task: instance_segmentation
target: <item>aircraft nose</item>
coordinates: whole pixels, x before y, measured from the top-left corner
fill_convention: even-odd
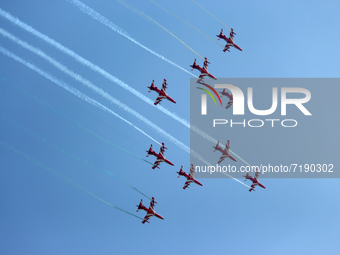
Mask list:
[[[161,216],[162,215],[157,214],[156,215],[157,217],[163,220],[165,219]]]

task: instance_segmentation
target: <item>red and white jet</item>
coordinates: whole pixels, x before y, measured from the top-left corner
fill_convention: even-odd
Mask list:
[[[181,168],[179,172],[176,172],[180,175],[178,175],[178,179],[181,175],[187,178],[187,182],[186,180],[184,187],[182,188],[185,189],[189,186],[189,184],[193,182],[201,186],[204,186],[201,183],[194,178],[194,168],[193,164],[192,165],[191,163],[190,174],[185,173],[183,170],[183,166],[181,166]]]
[[[155,212],[154,207],[155,202],[157,205],[157,201],[156,203],[153,196],[149,207],[150,208],[146,208],[142,203],[142,198],[140,202],[140,204],[136,207],[138,207],[137,212],[141,209],[146,211],[147,213],[142,222],[144,224],[146,222],[151,223],[148,221],[150,217],[155,216],[159,218],[164,220],[164,218]]]
[[[152,169],[159,168],[158,166],[161,162],[165,162],[173,166],[174,166],[174,164],[165,158],[164,154],[164,150],[167,149],[164,145],[164,143],[162,143],[159,154],[158,154],[152,150],[152,144],[147,152],[147,156],[146,156],[147,158],[150,154],[156,157],[157,158],[152,168]]]
[[[207,59],[206,57],[203,64],[203,68],[196,64],[196,58],[194,61],[193,65],[191,65],[189,66],[193,68],[190,70],[193,71],[195,69],[199,70],[201,73],[199,77],[198,82],[202,81],[205,76],[207,76],[213,79],[217,80],[214,76],[209,73],[207,68],[210,63],[210,62],[207,61]]]
[[[248,178],[249,179],[254,183],[251,185],[251,189],[250,187],[249,192],[254,191],[252,190],[256,191],[255,190],[254,188],[258,185],[263,188],[265,189],[265,186],[261,184],[258,180],[258,175],[261,173],[257,170],[255,173],[255,177],[254,178],[249,175],[249,174],[248,172],[246,176],[244,176],[245,178],[245,182]]]
[[[149,88],[148,86],[149,90],[148,92],[151,92],[152,90],[157,92],[159,95],[156,100],[154,104],[155,105],[156,105],[161,102],[162,99],[167,99],[172,102],[175,103],[176,103],[175,100],[174,100],[167,94],[166,89],[168,84],[166,83],[166,79],[164,79],[161,90],[157,88],[154,84],[154,80],[153,80],[151,85]]]
[[[235,44],[233,39],[234,35],[236,35],[237,34],[233,31],[232,27],[231,30],[229,38],[224,35],[223,33],[223,29],[221,29],[221,31],[219,35],[217,35],[219,41],[219,39],[224,39],[227,43],[224,48],[223,52],[228,51],[230,52],[229,48],[232,47],[234,47],[239,50],[242,51],[242,50],[239,46]]]
[[[224,108],[228,109],[233,103],[233,98],[232,94],[229,94],[224,88],[222,92],[219,93],[222,95],[223,97],[223,95],[228,97],[229,99],[229,101],[226,107]]]
[[[222,154],[222,155],[219,160],[218,163],[219,165],[224,159],[229,158],[236,162],[236,159],[230,155],[229,150],[229,142],[230,142],[228,139],[226,146],[227,147],[223,150],[219,145],[219,141],[216,146],[213,146],[214,150],[215,148],[214,153],[217,150],[221,152]]]

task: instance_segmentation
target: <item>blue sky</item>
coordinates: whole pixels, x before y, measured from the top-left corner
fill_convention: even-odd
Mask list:
[[[176,166],[161,165],[161,169],[154,170],[143,159],[153,162],[154,158],[145,158],[146,152],[152,142],[157,151],[159,145],[123,121],[75,96],[23,65],[0,53],[1,114],[0,157],[2,178],[0,178],[0,254],[130,254],[134,253],[179,254],[338,254],[339,224],[339,179],[261,179],[268,189],[249,193],[246,187],[230,179],[200,179],[204,186],[193,185],[183,192],[184,178],[175,178],[182,164],[188,172],[190,165],[189,155],[142,121],[94,92],[32,52],[2,36],[0,46],[11,52],[104,105],[151,136],[154,140],[166,143],[166,155]],[[235,42],[244,50],[223,53],[221,47],[167,13],[150,1],[128,1],[134,6],[164,26],[202,56],[207,56],[211,64],[208,69],[218,78],[339,78],[339,35],[334,28],[339,22],[339,1],[198,1],[203,6],[236,32]],[[146,91],[153,79],[159,88],[164,78],[168,81],[168,92],[178,103],[163,102],[162,106],[186,120],[190,119],[190,75],[166,62],[89,17],[67,1],[2,1],[0,8],[97,65],[153,101],[157,95]],[[230,130],[232,149],[249,163],[270,162],[277,164],[299,162],[310,163],[333,163],[336,171],[339,164],[337,130],[338,125],[339,87],[310,87],[312,99],[309,105],[314,119],[304,119],[301,126],[293,131],[275,130]],[[191,143],[189,129],[97,73],[1,16],[0,27],[20,39],[39,49],[150,120],[187,146]],[[194,58],[201,64],[200,58],[172,36],[153,23],[137,15],[116,1],[83,1],[129,34],[132,38],[189,71]],[[223,26],[191,1],[156,1],[170,11],[193,24],[211,37],[215,37]],[[148,205],[148,199],[128,186],[123,180],[150,197],[154,196],[158,203],[155,210],[166,219],[151,218],[151,223],[143,225],[139,219],[110,207],[104,201],[144,218],[145,212],[134,212],[141,198]],[[92,194],[85,193],[76,182]],[[133,156],[120,148],[128,150]]]

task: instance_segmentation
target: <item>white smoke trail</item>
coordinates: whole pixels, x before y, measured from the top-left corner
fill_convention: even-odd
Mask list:
[[[73,4],[77,7],[83,12],[104,25],[107,26],[114,31],[124,36],[135,43],[147,50],[153,54],[156,54],[151,50],[142,45],[129,36],[126,32],[110,21],[83,3],[78,0],[66,0]],[[182,118],[164,108],[160,106],[157,108],[169,116],[173,118],[187,127],[190,128],[190,123]],[[197,128],[192,129],[198,133],[215,143],[217,143],[217,140],[212,138],[212,137]],[[113,79],[109,78],[116,83],[128,86],[128,85],[118,79],[119,78],[114,77],[114,81]],[[248,165],[251,165],[248,163],[239,156],[232,151],[228,150],[241,160]],[[183,70],[197,78],[196,76],[181,67],[179,68]],[[135,90],[135,95],[140,94],[138,97],[143,97],[145,96],[136,91]],[[152,104],[152,101],[146,98],[145,102]],[[133,88],[129,87],[129,91]],[[167,62],[171,64],[168,60]],[[110,76],[112,77],[112,75],[108,74]],[[155,53],[158,55],[160,54]],[[117,1],[120,2],[122,1]]]
[[[46,166],[37,160],[16,149],[11,146],[0,140],[0,144],[8,149],[24,158],[25,158],[29,161],[37,165],[43,169],[48,171],[56,175],[62,179],[90,196],[107,205],[139,219],[143,220],[144,219],[140,217],[123,209],[112,204],[101,198],[74,181],[62,174]]]
[[[0,52],[7,56],[24,65],[34,71],[38,73],[47,79],[58,85],[74,95],[95,106],[111,114],[120,119],[137,130],[150,139],[160,145],[162,144],[156,140],[152,137],[136,126],[130,122],[103,105],[89,97],[84,94],[76,89],[57,79],[28,62],[22,59],[4,48],[0,46]]]
[[[112,30],[123,36],[132,42],[141,47],[145,50],[156,56],[161,59],[174,66],[189,74],[194,76],[193,74],[182,67],[171,61],[165,57],[158,53],[145,46],[130,36],[121,28],[91,8],[80,1],[76,0],[66,0],[69,2],[73,4],[74,5],[85,14],[89,15],[93,19],[98,21]]]
[[[130,86],[109,73],[98,66],[87,60],[82,57],[73,51],[64,46],[47,36],[47,35],[43,34],[22,21],[8,13],[9,12],[3,11],[0,7],[0,15],[16,25],[46,42],[52,46],[53,46],[64,53],[70,56],[80,63],[86,66],[92,70],[98,73],[104,77],[120,86],[136,96],[145,102],[154,107],[154,102]],[[190,128],[189,122],[173,113],[161,106],[156,107],[169,116],[181,123],[186,127]],[[196,76],[191,73],[190,74],[197,78]]]
[[[199,29],[187,21],[181,18],[175,14],[164,7],[154,0],[149,0],[152,2],[160,8],[164,10],[164,11],[168,13],[178,20],[182,22],[193,29],[200,33],[204,36],[222,47],[224,47],[225,46],[219,43],[219,42],[212,38],[210,36],[203,32]]]
[[[62,71],[69,75],[108,99],[113,103],[117,105],[136,117],[142,121],[172,142],[182,149],[188,153],[190,153],[190,148],[166,132],[146,118],[140,114],[106,93],[102,93],[100,89],[95,86],[90,82],[79,75],[74,73],[65,67],[42,52],[34,48],[26,43],[19,41],[15,37],[11,38],[18,41],[16,42],[47,60]],[[86,95],[62,82],[43,71],[33,65],[22,59],[10,52],[0,46],[0,51],[4,54],[21,63],[53,82],[75,95],[82,99],[103,110],[110,112],[138,130],[161,146],[161,144],[143,131],[125,119]],[[198,158],[202,158],[196,153],[192,151],[193,155],[194,155]],[[4,31],[0,28],[0,33],[4,35]]]
[[[25,48],[36,54],[46,60],[51,64],[66,74],[70,76],[81,83],[116,105],[134,116],[155,130],[162,135],[167,138],[181,148],[190,153],[190,149],[184,144],[162,129],[145,117],[110,95],[87,80],[80,75],[75,73],[52,58],[40,50],[17,38],[12,35],[4,30],[0,28],[0,34],[10,39]]]
[[[221,24],[225,26],[226,28],[230,30],[231,29],[227,26],[221,21],[211,13],[202,6],[195,1],[194,0],[190,0],[203,10],[207,13],[217,21]]]
[[[153,102],[148,98],[125,83],[96,65],[85,59],[71,50],[45,35],[23,22],[18,19],[0,8],[0,15],[8,20],[14,24],[20,27],[30,33],[43,40],[49,44],[55,47],[64,53],[72,57],[77,61],[82,64],[88,67],[94,71],[100,74],[104,77],[117,84],[128,91],[144,101],[145,102],[153,106]],[[213,138],[209,135],[192,125],[186,120],[169,111],[162,106],[158,106],[157,109],[158,109],[193,131],[197,133],[206,139],[214,143],[217,143],[217,140]],[[245,163],[250,166],[246,161],[232,151],[232,150],[228,150]],[[107,20],[103,20],[106,22],[114,29],[114,24]],[[96,17],[97,13],[90,8],[90,10],[86,9],[88,11],[92,10],[95,16],[92,18]],[[88,15],[93,15],[89,12]],[[99,13],[99,18],[102,17]]]
[[[51,81],[73,94],[91,104],[101,109],[110,113],[119,118],[133,127],[143,134],[145,135],[160,145],[160,143],[133,124],[98,102],[87,96],[76,89],[71,87],[65,83],[55,78],[28,62],[22,59],[4,48],[0,46],[0,52],[26,66],[32,70],[38,73],[47,79]],[[156,125],[151,122],[142,116],[144,118],[140,119],[147,122],[145,123],[149,125],[155,129],[186,152],[191,154],[203,162],[209,165],[209,163],[205,161],[202,157],[178,140],[167,133]],[[248,187],[248,186],[238,180],[234,178],[232,178],[244,185]],[[80,75],[79,78],[81,80],[83,79]],[[138,112],[136,116],[139,116]]]
[[[11,86],[23,94],[31,99],[35,100],[36,102],[45,107],[57,115],[88,134],[89,134],[111,146],[122,151],[147,163],[153,165],[151,162],[139,156],[120,146],[105,138],[79,123],[72,119],[71,117],[64,113],[58,110],[41,99],[33,95],[21,87],[16,85],[15,83],[11,83]],[[1,76],[0,81],[6,80],[6,79],[2,77]]]
[[[151,198],[135,187],[111,172],[87,162],[79,157],[74,155],[66,150],[56,145],[42,137],[36,133],[30,130],[25,127],[20,125],[0,116],[0,120],[1,119],[9,123],[14,126],[15,126],[26,133],[32,136],[51,147],[55,150],[77,161],[89,166],[94,170],[98,170],[98,169],[120,181],[134,190],[151,200]]]
[[[71,77],[80,82],[100,95],[110,101],[110,102],[115,104],[124,110],[128,112],[145,123],[149,126],[154,129],[159,133],[173,142],[182,149],[189,153],[191,152],[194,156],[200,160],[205,163],[203,158],[181,142],[169,134],[149,120],[140,114],[106,92],[96,86],[89,81],[82,77],[81,75],[77,74],[49,56],[42,51],[17,38],[11,34],[4,30],[0,28],[0,34],[41,57],[60,70]],[[205,132],[200,135],[204,137]],[[213,142],[217,141],[213,139],[210,140]],[[205,138],[209,140],[209,137]]]
[[[140,10],[130,5],[124,1],[120,0],[116,0],[116,1],[124,6],[141,17],[152,22],[161,28],[172,36],[185,46],[194,53],[201,58],[204,59],[203,57],[189,46],[182,40],[177,36],[170,31],[162,25]],[[68,0],[71,1],[79,1],[77,0]]]

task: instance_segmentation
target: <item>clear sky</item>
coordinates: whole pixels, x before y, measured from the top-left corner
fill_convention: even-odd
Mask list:
[[[188,47],[151,21],[127,8],[118,1],[104,1],[84,0],[84,3],[111,21],[122,34],[116,32],[86,14],[68,1],[4,1],[0,3],[0,26],[1,30],[0,79],[1,92],[0,111],[0,159],[1,167],[0,190],[0,254],[7,254],[281,254],[339,254],[339,179],[261,179],[267,190],[256,187],[256,192],[249,193],[248,188],[231,179],[199,179],[204,186],[191,185],[186,191],[182,189],[185,179],[176,177],[181,165],[187,173],[190,166],[190,155],[169,138],[175,138],[186,146],[190,146],[190,129],[134,95],[144,96],[153,102],[157,96],[155,92],[149,93],[147,88],[154,79],[159,88],[164,78],[168,81],[168,93],[178,103],[162,102],[161,106],[184,119],[190,120],[190,66],[194,59],[201,65],[202,59],[197,55],[206,56],[211,63],[209,70],[218,78],[339,78],[339,34],[336,28],[340,24],[339,1],[196,1],[237,33],[234,40],[243,50],[224,53],[223,48],[150,1],[126,1],[132,6],[150,17],[183,41]],[[332,163],[336,172],[339,165],[338,149],[339,103],[339,86],[325,87],[309,87],[312,97],[309,107],[313,115],[310,120],[305,117],[298,128],[288,131],[282,129],[230,130],[231,149],[251,164]],[[192,1],[159,1],[160,5],[214,39],[222,27],[227,35],[230,31]],[[166,155],[176,166],[161,164],[161,169],[152,170],[153,157],[144,157],[151,143],[158,152],[158,143],[164,142],[167,148]],[[154,217],[150,219],[151,224],[140,224],[146,212],[135,212],[141,198],[147,207],[152,196],[157,200],[156,212],[164,217],[164,221]],[[48,43],[9,19],[6,12],[55,41]],[[58,43],[78,54],[76,59],[54,46]],[[137,92],[132,93],[112,81],[116,78]],[[102,90],[101,95],[86,87],[91,83]],[[51,79],[68,88],[73,87],[73,94],[54,83]],[[158,126],[158,130],[145,123],[142,116]],[[128,106],[132,111],[118,106],[115,99]],[[92,69],[84,65],[82,58],[92,62]],[[103,97],[104,92],[111,96],[111,101]],[[169,64],[166,60],[172,61],[180,67]],[[142,47],[138,43],[152,50],[154,54]],[[29,68],[22,63],[34,65]],[[123,34],[136,41],[128,40]]]

